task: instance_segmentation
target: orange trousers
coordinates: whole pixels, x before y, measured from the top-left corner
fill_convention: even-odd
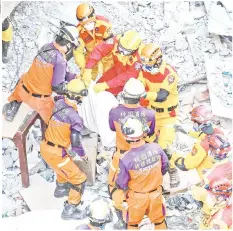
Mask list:
[[[66,157],[62,158],[62,149],[57,147],[53,147],[49,145],[44,141],[42,141],[40,147],[41,154],[43,158],[46,162],[55,172],[57,176],[57,181],[60,183],[64,183],[68,182],[72,184],[73,185],[79,185],[84,182],[86,181],[86,176],[78,167],[74,162],[72,158],[67,155]],[[71,188],[69,193],[68,202],[71,204],[78,204],[81,200],[81,193]]]
[[[108,178],[109,190],[110,196],[114,203],[115,208],[116,208],[123,211],[126,209],[123,206],[123,202],[126,201],[125,195],[123,190],[119,189],[116,189],[115,184],[115,182],[117,178],[119,167],[119,160],[121,155],[119,150],[113,154],[112,161],[110,165]]]
[[[23,78],[21,78],[21,79],[14,90],[14,92],[8,97],[8,101],[11,102],[15,100],[18,102],[23,102],[30,106],[32,109],[39,113],[41,117],[45,122],[47,125],[52,113],[54,106],[54,102],[52,96],[47,97],[43,97],[39,98],[32,96],[30,93],[26,92],[24,88],[23,87]]]
[[[138,226],[143,219],[144,215],[147,215],[151,222],[155,224],[155,228],[156,230],[163,229],[167,229],[166,223],[165,220],[165,206],[163,205],[162,190],[161,188],[161,190],[157,190],[149,193],[137,193],[131,190],[130,189],[127,195],[128,211],[128,229],[138,229]]]

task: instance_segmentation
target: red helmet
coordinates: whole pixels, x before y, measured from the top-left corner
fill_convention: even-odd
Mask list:
[[[232,184],[231,180],[230,180],[226,178],[222,178],[217,180],[215,179],[211,180],[208,186],[207,184],[205,187],[211,193],[215,195],[221,195],[230,196],[232,193]]]
[[[191,119],[193,122],[197,122],[199,124],[204,124],[208,122],[212,117],[212,112],[210,108],[206,106],[202,105],[201,105],[199,106],[198,106],[194,108],[193,109],[190,114],[191,114]]]
[[[226,158],[226,157],[228,153],[231,149],[231,148],[230,144],[225,136],[221,134],[214,134],[216,135],[212,135],[209,139],[209,149],[211,153],[210,153],[214,158],[214,159],[218,160],[222,160],[222,159]]]

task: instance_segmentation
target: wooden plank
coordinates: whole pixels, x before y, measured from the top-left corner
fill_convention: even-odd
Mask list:
[[[23,103],[22,103],[13,121],[12,122],[6,121],[4,116],[2,116],[2,137],[7,138],[13,139],[13,138],[15,134],[18,130],[27,116],[27,115],[32,113],[33,111],[29,106]],[[7,99],[10,93],[2,92],[2,108],[8,101]]]
[[[94,137],[84,136],[82,140],[82,143],[85,151],[88,157],[88,163],[86,163],[83,161],[79,159],[74,159],[75,163],[77,164],[81,171],[82,171],[86,174],[87,178],[87,183],[91,185],[94,185],[95,181],[96,167],[97,146],[97,143],[98,139],[97,135],[94,135]]]

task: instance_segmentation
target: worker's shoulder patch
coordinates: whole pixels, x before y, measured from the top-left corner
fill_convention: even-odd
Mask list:
[[[169,85],[173,83],[175,80],[175,76],[171,75],[167,76],[167,78]]]
[[[191,152],[192,157],[193,156],[197,154],[196,153],[198,152],[198,149],[194,146]]]

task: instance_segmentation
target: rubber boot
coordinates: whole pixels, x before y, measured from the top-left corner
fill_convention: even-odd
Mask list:
[[[170,187],[173,188],[177,187],[180,183],[180,180],[178,172],[176,168],[169,168],[168,172],[170,177]]]
[[[2,41],[2,61],[3,63],[7,63],[9,60],[9,52],[10,42],[8,42]]]
[[[5,114],[5,119],[8,121],[12,122],[14,118],[17,113],[22,102],[18,102],[15,100],[11,102],[4,105],[2,113],[3,113],[4,116]]]
[[[69,187],[69,183],[62,183],[56,182],[56,187],[54,193],[54,197],[58,198],[62,198],[62,197],[70,195],[69,194],[70,189]]]
[[[74,204],[69,204],[68,201],[65,201],[64,206],[64,208],[62,212],[61,217],[64,220],[73,220],[71,219],[76,220],[83,219],[87,217],[86,213],[86,209],[82,210],[80,210],[80,203],[76,205]]]
[[[113,228],[116,230],[125,230],[127,229],[127,225],[125,221],[123,220],[122,211],[118,209],[116,209],[116,212],[118,219],[117,223],[115,223]]]

